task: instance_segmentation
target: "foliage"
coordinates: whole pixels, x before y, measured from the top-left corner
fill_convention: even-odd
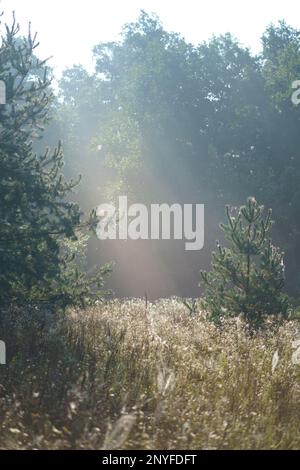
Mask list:
[[[19,25],[14,21],[11,27],[6,26],[6,31],[0,47],[0,78],[6,84],[6,104],[0,108],[0,295],[1,303],[45,302],[63,307],[72,303],[84,303],[85,299],[90,297],[95,286],[100,289],[97,294],[101,296],[104,276],[108,269],[104,267],[95,276],[88,278],[74,266],[70,269],[70,255],[62,256],[61,249],[63,240],[76,240],[78,231],[85,228],[91,228],[95,222],[95,213],[91,214],[87,220],[83,220],[79,206],[70,200],[70,195],[78,181],[67,181],[62,174],[63,158],[61,145],[52,151],[48,150],[41,155],[34,154],[33,142],[42,136],[43,130],[49,119],[53,95],[51,89],[51,79],[47,70],[46,63],[35,56],[35,51],[38,45],[35,35],[29,30],[28,37],[19,37]]]
[[[267,236],[272,224],[270,210],[265,219],[263,214],[264,208],[258,204],[254,198],[248,198],[246,205],[236,209],[234,216],[230,211],[230,207],[226,210],[228,223],[220,226],[230,244],[229,248],[223,247],[218,242],[217,250],[212,257],[212,269],[211,273],[201,272],[201,276],[206,288],[205,300],[213,321],[218,321],[221,317],[242,315],[252,328],[261,326],[266,316],[270,315],[287,316],[288,300],[286,295],[282,293],[284,285],[284,273],[283,254],[278,248],[274,247]]]
[[[229,34],[213,38],[199,45],[188,44],[180,35],[166,31],[156,16],[142,12],[138,20],[124,26],[120,41],[98,44],[94,49],[96,68],[95,73],[88,73],[78,66],[66,71],[60,83],[62,121],[62,134],[66,143],[68,167],[86,167],[86,161],[82,156],[90,157],[90,182],[95,174],[105,175],[109,193],[113,192],[113,179],[115,192],[131,191],[142,201],[164,200],[170,193],[173,200],[182,201],[200,199],[213,211],[220,215],[225,202],[238,206],[249,194],[253,194],[267,206],[274,205],[274,215],[277,221],[273,234],[280,240],[286,254],[287,266],[287,288],[292,295],[299,293],[299,259],[297,247],[299,235],[300,119],[299,108],[291,103],[292,83],[300,77],[300,33],[283,22],[267,27],[262,39],[262,54],[254,55]],[[88,190],[82,199],[86,199]]]

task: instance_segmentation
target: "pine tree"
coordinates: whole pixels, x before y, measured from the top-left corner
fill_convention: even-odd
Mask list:
[[[102,289],[104,276],[108,269],[104,267],[92,278],[88,279],[79,271],[69,255],[62,254],[62,243],[65,239],[76,241],[78,232],[86,227],[91,227],[95,221],[93,214],[84,222],[79,206],[70,200],[70,193],[79,181],[66,181],[62,174],[63,158],[61,145],[51,153],[48,149],[41,157],[33,152],[33,141],[41,137],[44,128],[48,121],[53,95],[51,89],[51,79],[45,62],[38,59],[35,54],[35,50],[38,45],[36,38],[30,31],[27,38],[19,37],[19,27],[14,20],[11,28],[6,25],[6,33],[0,45],[0,77],[6,88],[6,104],[0,107],[0,304],[15,302],[45,302],[62,306],[78,302],[82,304],[86,298],[90,297],[95,286]]]
[[[213,321],[219,322],[221,317],[243,315],[250,327],[255,328],[262,326],[267,315],[275,315],[286,316],[288,307],[288,297],[283,293],[284,283],[284,273],[283,254],[278,248],[274,247],[267,235],[272,225],[271,210],[264,216],[264,207],[259,205],[254,198],[248,198],[246,205],[234,210],[227,205],[226,211],[228,223],[219,225],[230,245],[229,249],[217,243],[217,251],[212,254],[212,269],[211,273],[201,272],[201,276],[205,287],[204,299]]]

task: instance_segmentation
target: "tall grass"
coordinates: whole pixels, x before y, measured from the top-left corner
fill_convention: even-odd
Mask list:
[[[276,328],[270,323],[266,330],[250,337],[241,320],[227,321],[217,328],[206,320],[204,313],[190,314],[180,300],[170,299],[146,305],[142,300],[114,301],[83,311],[70,310],[64,321],[53,327],[35,331],[29,318],[27,330],[22,324],[22,332],[15,344],[10,346],[11,353],[6,366],[0,366],[0,414],[1,422],[0,447],[8,449],[75,448],[112,449],[295,449],[300,447],[300,369],[295,342],[300,336],[297,322],[287,322]],[[30,350],[22,342],[22,335],[31,343]]]

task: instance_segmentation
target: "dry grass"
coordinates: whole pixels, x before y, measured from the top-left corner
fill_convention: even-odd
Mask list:
[[[299,336],[298,323],[287,322],[276,330],[270,328],[250,338],[240,321],[227,322],[220,328],[216,328],[200,314],[191,316],[180,300],[170,299],[145,306],[143,300],[115,301],[84,311],[70,311],[67,320],[67,329],[49,332],[34,358],[13,358],[7,366],[0,366],[0,411],[1,425],[0,448],[51,448],[136,449],[300,449],[300,366],[292,362],[293,343]]]

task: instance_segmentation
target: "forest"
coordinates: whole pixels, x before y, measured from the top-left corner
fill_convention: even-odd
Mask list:
[[[0,449],[96,449],[100,450],[173,449],[300,449],[300,247],[300,32],[282,20],[267,27],[261,39],[261,52],[255,53],[230,34],[216,35],[198,44],[191,44],[179,33],[167,31],[158,16],[141,10],[137,20],[124,24],[118,40],[93,45],[93,71],[79,64],[64,70],[59,78],[39,50],[39,37],[30,24],[26,36],[21,32],[16,11],[8,24],[1,22],[0,64]]]

